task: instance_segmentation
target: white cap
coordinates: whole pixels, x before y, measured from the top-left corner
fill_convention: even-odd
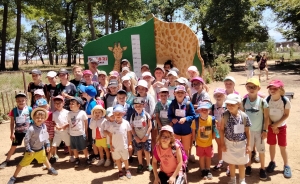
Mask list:
[[[127,80],[130,80],[131,79],[130,76],[126,75],[121,78],[122,82],[122,83]]]
[[[236,82],[235,78],[231,76],[226,76],[228,77],[224,77],[226,78],[222,81],[230,80],[234,83],[236,83]]]
[[[228,104],[234,104],[241,103],[241,101],[242,101],[240,96],[236,94],[232,93],[233,94],[229,94],[226,98],[225,102],[223,103]]]
[[[122,70],[122,72],[126,71],[130,71],[128,67],[123,67]]]
[[[169,74],[168,72],[167,76],[172,75],[176,77],[178,77],[178,76],[177,72],[173,71],[169,71]]]
[[[57,76],[57,73],[54,71],[50,71],[47,73],[47,77],[49,77],[53,78],[53,77]]]
[[[148,82],[144,80],[139,80],[137,86],[141,86],[147,88],[148,90]]]
[[[187,71],[192,71],[197,72],[198,70],[196,66],[190,66]]]
[[[155,79],[150,72],[145,72],[142,74],[142,78],[147,77],[145,76],[150,76],[152,81],[153,80]]]

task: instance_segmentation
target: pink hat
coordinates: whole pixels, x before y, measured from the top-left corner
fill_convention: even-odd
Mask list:
[[[200,77],[196,77],[192,79],[191,78],[191,82],[196,81],[198,81],[204,84],[204,80]]]
[[[161,128],[160,132],[165,131],[167,131],[171,133],[174,133],[173,129],[170,125],[166,125]]]
[[[45,94],[43,90],[44,89],[38,89],[34,91],[34,95],[38,95],[45,96]]]
[[[178,85],[177,87],[176,85],[175,92],[182,91],[186,92],[186,90],[184,86],[182,85]]]
[[[64,101],[64,97],[60,95],[56,96],[52,99],[54,100],[58,99]]]
[[[109,73],[111,76],[115,76],[118,77],[119,75],[120,74],[116,71],[112,71]]]
[[[83,75],[93,75],[93,73],[89,70],[84,70],[83,73]]]
[[[272,80],[267,87],[268,88],[272,86],[279,88],[280,87],[284,87],[284,85],[282,81],[280,80]]]
[[[217,94],[224,94],[225,95],[226,94],[226,90],[222,88],[216,88],[214,91],[214,95]]]
[[[190,66],[188,69],[188,71],[192,71],[197,72],[198,70],[196,66]]]

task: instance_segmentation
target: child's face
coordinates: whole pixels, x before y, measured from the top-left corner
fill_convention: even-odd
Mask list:
[[[35,101],[40,99],[43,98],[44,98],[44,96],[37,94],[35,95],[34,96]]]
[[[81,79],[83,74],[82,72],[82,69],[80,68],[76,68],[75,70],[74,68],[73,75],[76,77],[74,78]]]
[[[147,90],[147,88],[140,86],[138,86],[137,89],[138,94],[140,94],[140,96],[146,96]]]
[[[268,88],[269,94],[272,95],[276,95],[280,94],[280,88],[279,88],[272,86]]]
[[[37,74],[32,74],[32,80],[35,81],[39,81],[41,77],[41,75]]]
[[[126,101],[127,97],[127,95],[125,94],[117,94],[117,102],[120,104],[124,105]]]
[[[150,72],[150,70],[146,67],[142,67],[141,69],[141,73],[148,72]]]
[[[102,74],[98,76],[98,80],[101,81],[105,81],[106,80],[106,76]]]
[[[66,81],[68,79],[68,75],[63,73],[61,73],[57,76],[59,76],[60,81]]]
[[[148,84],[152,82],[152,77],[150,76],[146,76],[142,78],[144,79],[143,80],[147,81],[148,83]]]
[[[63,108],[64,102],[61,100],[56,100],[55,99],[54,104],[55,109],[60,110],[64,109]]]
[[[80,109],[80,105],[76,100],[72,100],[71,99],[70,104],[69,106],[71,111],[78,111]]]
[[[96,119],[100,119],[103,115],[102,110],[98,109],[97,109],[95,110],[94,110],[93,114],[93,118]]]
[[[186,92],[182,91],[176,91],[178,92],[174,92],[175,97],[177,101],[182,101],[186,95]]]
[[[159,79],[160,79],[164,77],[164,74],[162,70],[158,69],[156,71],[155,69],[154,76]]]
[[[118,87],[110,86],[112,87],[109,87],[111,94],[116,94],[118,90]]]
[[[257,94],[260,89],[260,87],[255,85],[251,83],[248,83],[246,86],[246,88],[249,94],[253,94],[253,95]]]
[[[226,106],[230,113],[231,111],[231,113],[234,112],[238,111],[239,106],[238,102],[237,104],[231,104],[227,103]]]
[[[52,83],[56,83],[56,77],[47,77],[49,83],[51,84]]]
[[[234,88],[235,84],[230,80],[228,80],[224,81],[224,82],[226,90],[232,90]]]
[[[137,113],[141,113],[144,107],[144,104],[134,104],[134,109],[135,109]]]
[[[169,82],[173,83],[174,82],[176,81],[177,77],[176,77],[172,75],[168,75],[168,78]]]
[[[203,89],[203,83],[199,81],[193,81],[192,84],[193,87],[196,91],[201,92]]]
[[[110,80],[115,79],[113,80],[118,80],[118,76],[112,75],[110,76]]]
[[[122,68],[127,67],[129,68],[129,63],[127,62],[123,62],[121,65]]]
[[[89,98],[89,95],[86,93],[82,93],[82,97],[87,98]]]
[[[208,117],[210,110],[208,109],[199,109],[199,113],[202,115],[200,116],[204,118]]]
[[[87,75],[83,75],[84,80],[87,82],[91,82],[92,81],[92,77],[94,76],[90,75],[86,74]]]
[[[19,97],[15,99],[17,100],[16,101],[18,108],[20,108],[21,109],[25,107],[27,102],[27,98],[25,97]]]
[[[164,131],[163,130],[161,137],[160,136],[160,141],[162,145],[167,146],[170,144],[171,138],[172,136],[170,132]]]
[[[115,118],[116,121],[121,121],[125,113],[121,112],[113,112],[113,114]]]
[[[130,72],[126,70],[125,69],[122,73],[122,76],[124,76],[128,73]]]
[[[106,119],[110,122],[114,122],[115,120],[115,116],[113,115],[112,114],[109,118],[107,115]]]
[[[39,126],[43,123],[44,123],[46,119],[46,115],[44,111],[38,111],[34,114],[33,118],[34,122],[37,126]]]
[[[214,95],[214,97],[216,100],[216,101],[220,102],[224,102],[225,98],[225,95],[220,93],[218,93]]]
[[[160,94],[159,92],[159,97],[162,102],[166,102],[169,96],[169,93],[167,92],[161,92]]]
[[[188,75],[190,79],[191,79],[195,77],[197,77],[197,73],[194,71],[188,71]]]
[[[123,80],[123,85],[127,88],[129,88],[131,85],[131,81],[129,80],[125,80],[124,82]]]
[[[164,66],[164,70],[168,72],[171,68],[171,66],[167,64],[165,65]]]

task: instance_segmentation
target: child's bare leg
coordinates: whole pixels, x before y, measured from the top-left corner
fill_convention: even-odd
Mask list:
[[[73,151],[70,147],[69,145],[68,147],[70,157],[71,156],[73,156],[74,155]]]
[[[19,165],[18,164],[14,173],[13,177],[16,178],[19,173],[23,167]]]
[[[205,157],[199,157],[199,159],[200,169],[203,170],[205,169]]]
[[[50,169],[52,167],[48,159],[46,159],[44,163],[44,166],[45,164],[47,168]]]
[[[7,154],[6,161],[9,161],[11,157],[14,153],[17,147],[18,146],[11,146],[11,147]]]
[[[125,169],[128,170],[129,169],[129,165],[128,160],[123,160],[123,161],[125,165]],[[150,153],[149,152],[149,154],[150,154]]]
[[[265,167],[265,153],[259,153],[259,156],[261,165],[261,169],[263,169],[264,171]],[[249,162],[250,162],[250,161],[249,160]]]
[[[119,171],[122,171],[122,166],[121,159],[117,159],[119,160],[115,160],[116,163]],[[127,168],[128,166],[128,161],[127,163]],[[126,168],[126,165],[125,166]]]
[[[277,145],[270,145],[269,149],[270,155],[271,162],[272,161],[276,160],[275,159],[276,147],[275,146]]]
[[[252,152],[250,150],[248,157],[249,155],[249,162],[245,165],[247,166],[251,166],[252,161],[251,160],[252,156]]]
[[[143,160],[142,162],[143,158],[143,156],[142,152],[143,154],[142,150],[138,150],[140,151],[137,151],[138,159],[139,164],[142,165],[143,165]]]
[[[287,154],[286,147],[278,146],[280,147],[281,155],[283,159],[284,163],[284,166],[288,166],[288,158]]]
[[[110,152],[108,148],[106,148],[108,147],[104,148],[104,150],[106,154],[106,158],[109,159],[110,159]]]
[[[100,158],[101,160],[105,158],[104,157],[103,147],[98,147],[98,153],[100,154]]]
[[[218,161],[222,160],[222,153],[221,140],[220,138],[217,138],[215,139],[218,147]]]
[[[78,158],[78,151],[75,149],[73,149],[74,157],[77,158]]]
[[[88,151],[85,147],[85,149],[83,151],[85,158],[89,158]]]
[[[245,178],[245,166],[243,165],[238,165],[239,171],[239,179],[240,181]]]
[[[98,149],[94,143],[92,146],[94,155],[98,155],[99,154]]]
[[[144,152],[146,159],[147,166],[151,165],[150,164],[150,152],[144,150]]]
[[[235,165],[231,164],[229,164],[230,173],[230,177],[233,178],[235,177]],[[244,171],[243,171],[244,173],[246,172]]]
[[[209,157],[205,157],[205,168],[209,170],[210,170],[211,160],[211,158]]]

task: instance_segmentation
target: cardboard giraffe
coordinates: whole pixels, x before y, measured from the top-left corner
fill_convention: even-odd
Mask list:
[[[120,42],[117,43],[116,44],[115,42],[114,47],[108,47],[109,50],[112,51],[115,59],[113,70],[116,71],[120,72],[121,61],[123,53],[123,50],[124,52],[127,48],[127,46],[123,47],[120,46]]]

